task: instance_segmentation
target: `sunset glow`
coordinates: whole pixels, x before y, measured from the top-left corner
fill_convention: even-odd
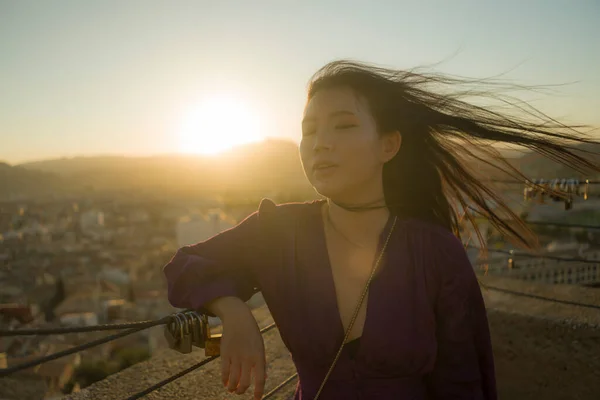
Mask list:
[[[204,154],[216,154],[238,145],[262,140],[264,136],[261,131],[259,115],[245,103],[233,97],[223,96],[214,96],[190,107],[184,117],[179,137],[179,146],[181,151],[185,153]]]

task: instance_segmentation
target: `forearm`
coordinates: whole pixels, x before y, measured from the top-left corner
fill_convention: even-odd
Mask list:
[[[242,314],[251,313],[251,309],[244,301],[237,297],[231,296],[223,296],[225,297],[220,297],[206,304],[204,308],[218,317],[224,322],[227,319],[232,317],[239,316],[241,312]]]

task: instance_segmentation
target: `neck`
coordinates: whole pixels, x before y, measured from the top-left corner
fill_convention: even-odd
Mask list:
[[[385,205],[384,199],[357,204],[351,203],[338,203],[334,200],[328,199],[325,209],[325,213],[328,213],[332,226],[352,242],[367,245],[377,242],[382,231],[390,215],[389,209]],[[349,210],[348,207],[364,207],[360,212]]]

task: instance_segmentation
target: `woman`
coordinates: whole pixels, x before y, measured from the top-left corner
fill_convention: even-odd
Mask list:
[[[253,382],[255,399],[261,398],[265,380],[265,356],[262,335],[245,301],[261,290],[300,376],[294,399],[497,399],[494,366],[485,307],[474,271],[457,236],[460,218],[458,209],[472,208],[487,217],[500,232],[530,248],[537,244],[523,222],[512,226],[503,221],[506,216],[519,220],[493,191],[465,167],[465,156],[489,163],[500,156],[488,143],[501,142],[524,146],[558,161],[585,170],[599,168],[565,147],[566,141],[587,142],[575,131],[548,118],[535,122],[502,115],[465,102],[460,95],[473,95],[473,90],[443,94],[430,90],[428,86],[478,84],[473,81],[385,69],[341,60],[324,66],[312,79],[302,124],[301,159],[307,179],[325,200],[277,205],[265,199],[257,210],[238,225],[203,242],[180,249],[165,268],[171,304],[176,307],[197,309],[223,319],[221,354],[223,384],[232,392],[244,393]],[[506,170],[515,177],[525,178],[506,164]],[[492,200],[498,206],[492,210],[488,205]],[[464,145],[473,144],[477,154]]]

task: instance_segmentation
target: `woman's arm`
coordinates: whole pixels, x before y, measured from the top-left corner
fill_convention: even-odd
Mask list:
[[[436,322],[437,356],[433,371],[427,378],[428,389],[432,399],[497,400],[494,363],[487,317],[485,306],[475,273],[460,240],[449,234],[444,240],[438,240],[434,269],[439,277],[439,289],[435,304]]]
[[[265,213],[275,209],[274,203],[267,199],[262,200],[258,210],[234,227],[224,231],[202,242],[181,248],[163,269],[168,283],[168,299],[174,307],[195,309],[212,316],[219,316],[223,322],[223,335],[221,341],[221,373],[222,383],[232,392],[244,394],[254,379],[254,399],[262,398],[266,375],[265,356],[263,339],[256,322],[249,308],[245,303],[258,289],[257,269],[265,263],[265,250],[269,241],[265,233],[269,231]]]
[[[168,298],[173,307],[196,309],[213,316],[221,316],[229,309],[239,307],[240,303],[246,301],[259,290],[255,272],[261,261],[261,250],[265,244],[259,217],[265,207],[275,205],[269,200],[263,200],[258,210],[250,215],[237,225],[197,244],[181,247],[163,270],[168,283]]]

